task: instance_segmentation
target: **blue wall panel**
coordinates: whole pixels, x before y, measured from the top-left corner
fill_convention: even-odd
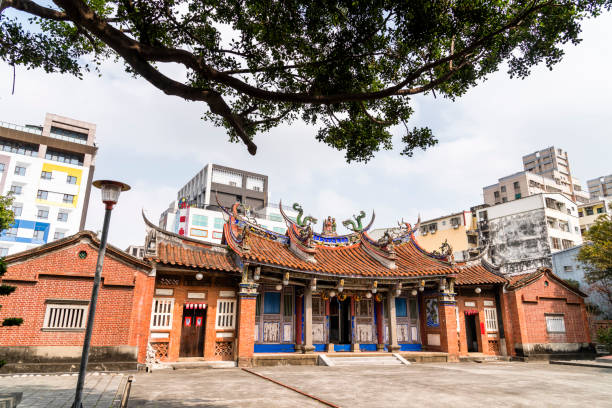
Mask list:
[[[288,353],[295,352],[295,348],[294,344],[254,344],[254,353]]]

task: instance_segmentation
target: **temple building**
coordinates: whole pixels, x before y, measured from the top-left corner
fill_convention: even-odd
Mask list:
[[[229,361],[241,366],[260,365],[263,357],[291,361],[293,355],[324,353],[391,353],[411,359],[423,352],[437,352],[447,361],[457,361],[460,356],[475,352],[487,355],[505,355],[526,358],[542,354],[572,355],[590,350],[583,295],[546,269],[509,279],[500,275],[497,267],[482,257],[456,263],[449,245],[430,253],[420,247],[414,233],[420,226],[407,224],[374,240],[368,233],[375,216],[364,226],[365,212],[342,222],[352,233],[337,235],[335,218],[325,218],[321,232],[314,230],[316,219],[300,211],[295,220],[279,208],[288,228],[284,235],[262,227],[237,203],[230,208],[222,207],[224,215],[222,244],[207,243],[164,230],[145,218],[147,231],[142,261],[127,254],[108,253],[118,267],[109,270],[105,262],[101,297],[108,297],[118,281],[127,303],[152,310],[148,313],[116,314],[123,323],[113,335],[125,343],[113,344],[94,331],[94,346],[123,346],[142,363],[153,360],[164,363],[196,358],[207,361]],[[3,278],[19,288],[10,297],[16,305],[25,293],[31,295],[48,274],[58,281],[82,280],[83,293],[55,295],[49,286],[24,309],[24,326],[0,328],[0,358],[5,347],[39,347],[57,336],[82,338],[83,325],[67,328],[49,321],[49,303],[57,310],[86,305],[89,274],[72,272],[73,257],[98,248],[94,237],[70,238],[39,248],[34,255],[7,257],[8,271]],[[2,307],[0,319],[19,310]],[[45,271],[46,264],[55,272],[59,263],[63,273]]]

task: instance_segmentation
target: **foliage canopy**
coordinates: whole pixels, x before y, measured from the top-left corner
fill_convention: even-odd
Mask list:
[[[486,1],[462,0],[326,0],[317,2],[298,0],[56,0],[50,1],[0,0],[0,58],[8,63],[80,76],[89,69],[100,69],[102,60],[116,58],[124,62],[128,71],[143,78],[166,94],[207,103],[209,110],[204,116],[227,129],[232,142],[242,140],[253,155],[256,151],[254,136],[279,125],[300,119],[319,126],[316,139],[345,152],[347,161],[368,161],[378,150],[392,148],[392,127],[403,129],[403,155],[411,156],[416,148],[424,149],[437,143],[430,129],[410,127],[408,123],[413,111],[410,96],[423,93],[454,99],[506,64],[512,77],[526,78],[535,64],[543,63],[550,67],[562,60],[564,43],[579,43],[580,23],[610,7],[610,0],[508,0]],[[159,69],[168,63],[180,64],[187,72],[186,80],[172,78]],[[21,13],[10,13],[10,9],[20,10],[30,17],[28,23]]]

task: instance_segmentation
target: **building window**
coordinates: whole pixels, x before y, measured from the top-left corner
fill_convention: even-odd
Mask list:
[[[15,169],[14,174],[16,175],[25,176],[26,174],[26,168],[21,166],[15,166]]]
[[[563,249],[568,249],[574,246],[574,245],[573,241],[569,240],[567,240],[563,239],[562,242]]]
[[[32,145],[27,143],[14,141],[0,138],[0,150],[13,153],[20,154],[28,156],[37,156],[38,149],[38,145]]]
[[[561,249],[560,241],[559,238],[551,237],[551,240],[553,249]]]
[[[5,165],[4,163],[0,163],[0,173],[3,173],[5,170]]]
[[[546,321],[547,333],[565,333],[564,315],[545,315]]]
[[[508,202],[507,201],[507,197],[502,197],[502,203]]]
[[[214,221],[214,228],[217,229],[222,229],[224,224],[224,219],[220,218],[215,218]]]
[[[506,192],[506,186],[501,186],[500,189],[501,192]]]
[[[49,211],[48,209],[38,209],[37,216],[38,219],[48,219]]]
[[[320,297],[314,297],[313,295],[312,300],[312,314],[315,316],[320,316],[325,314],[325,304],[322,298]]]
[[[172,329],[172,315],[174,300],[173,298],[154,298],[152,308],[151,329]]]
[[[268,216],[269,220],[274,221],[282,222],[283,220],[282,216],[278,214],[271,214]]]
[[[2,232],[8,237],[17,237],[18,229],[19,228],[12,227]]]
[[[68,214],[67,212],[63,212],[59,211],[58,214],[57,220],[63,222],[67,222],[68,220]]]
[[[216,329],[234,329],[235,317],[235,300],[223,300],[219,299],[217,302],[217,312]]]
[[[594,214],[593,209],[593,207],[586,207],[585,210],[587,216],[590,216]]]
[[[497,200],[500,196],[500,195],[499,191],[495,191],[494,194],[494,196]]]
[[[496,308],[484,308],[485,319],[485,323],[486,331],[489,332],[497,332],[498,330],[497,315]]]
[[[273,226],[273,231],[280,234],[285,234],[286,232],[286,228],[274,227]]]
[[[82,166],[84,157],[82,154],[78,154],[66,152],[58,150],[50,149],[48,148],[45,155],[45,159],[59,162]]]
[[[56,240],[61,239],[65,237],[65,233],[64,232],[56,231],[54,234],[54,240]]]
[[[368,317],[373,316],[372,301],[367,299],[363,299],[358,302],[356,302],[357,311],[357,316],[364,317]]]
[[[72,303],[59,302],[55,303],[51,301],[47,303],[43,327],[45,329],[72,330],[78,330],[85,329],[86,323],[86,318],[88,310],[88,301],[80,301]]]
[[[44,200],[48,199],[48,191],[40,190],[38,190],[37,195],[37,199],[41,199]]]
[[[10,189],[10,192],[14,195],[21,195],[22,191],[22,186],[18,185],[12,185]]]
[[[33,236],[33,241],[44,241],[45,230],[35,230]]]
[[[264,314],[280,314],[280,304],[281,296],[280,292],[265,292],[264,297]]]
[[[51,180],[52,176],[52,172],[44,171],[42,171],[41,174],[41,179]]]
[[[292,318],[293,314],[293,298],[291,293],[288,293],[284,295],[283,303],[283,307],[284,313],[283,312],[284,317]]]
[[[600,214],[603,213],[603,207],[598,207],[596,212],[598,213],[596,214]]]
[[[573,266],[571,265],[567,265],[562,268],[564,268],[564,272],[572,272],[573,270]]]
[[[72,204],[73,204],[75,196],[73,195],[68,194],[64,194],[63,199],[63,203]]]
[[[202,226],[207,227],[208,225],[208,217],[203,215],[193,215],[192,220],[192,225],[197,226]]]
[[[395,300],[396,313],[396,317],[408,317],[407,300],[408,299],[404,298],[396,297]]]
[[[578,215],[579,217],[583,217],[583,212],[582,211],[578,211]]]
[[[513,185],[514,189],[520,189],[520,186],[518,181],[514,182]]]
[[[12,209],[15,217],[17,217],[21,216],[23,208],[23,205],[20,203],[15,203],[14,205],[13,203]]]
[[[77,182],[77,177],[69,175],[67,177],[67,183],[70,184],[76,184]]]
[[[0,247],[0,257],[6,257],[8,254],[8,248],[4,247]]]
[[[518,194],[515,194],[515,199],[520,199],[521,198],[521,194],[520,193],[516,193]]]

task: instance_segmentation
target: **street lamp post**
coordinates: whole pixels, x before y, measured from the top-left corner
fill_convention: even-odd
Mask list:
[[[93,182],[93,185],[101,190],[102,201],[105,205],[105,212],[104,221],[96,267],[87,323],[86,328],[78,379],[77,383],[73,408],[82,408],[82,399],[92,333],[95,316],[103,263],[107,244],[107,238],[111,214],[112,210],[117,202],[121,192],[129,190],[130,186],[120,182],[108,180],[98,180]]]

